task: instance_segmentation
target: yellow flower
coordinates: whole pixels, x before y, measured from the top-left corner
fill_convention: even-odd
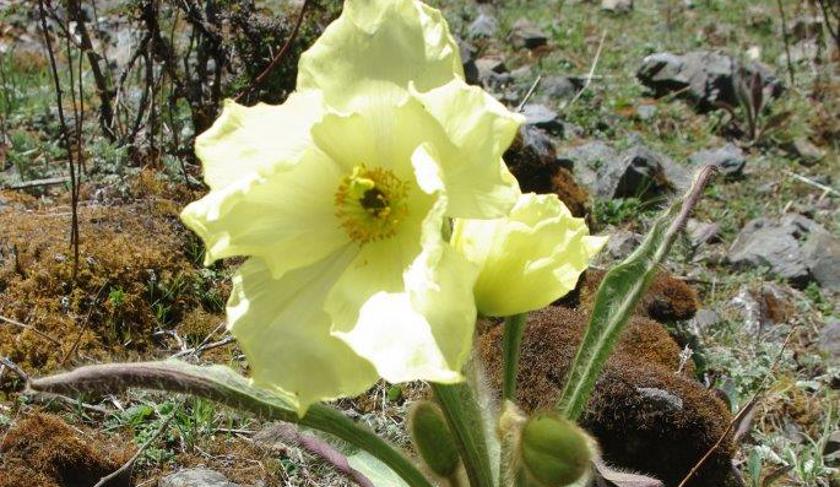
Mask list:
[[[343,14],[300,59],[298,89],[283,105],[244,107],[228,101],[219,120],[195,142],[211,192],[183,210],[182,220],[206,242],[206,263],[232,256],[250,257],[234,276],[234,286],[228,306],[229,327],[247,355],[255,383],[297,400],[302,413],[311,402],[359,394],[381,377],[393,383],[418,379],[447,383],[461,380],[461,369],[469,353],[476,311],[471,292],[478,270],[443,239],[441,229],[449,218],[495,218],[508,214],[520,191],[501,158],[522,120],[481,90],[464,84],[456,46],[440,13],[414,0],[347,0]]]
[[[487,316],[510,316],[542,308],[574,289],[579,276],[588,265],[589,261],[606,243],[607,237],[589,236],[587,227],[582,219],[574,217],[556,195],[538,195],[531,193],[521,196],[508,217],[491,220],[459,219],[454,225],[452,244],[465,256],[481,268],[474,290],[476,303],[480,313]]]

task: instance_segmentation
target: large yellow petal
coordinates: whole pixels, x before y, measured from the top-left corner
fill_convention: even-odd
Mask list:
[[[334,195],[343,176],[341,168],[322,152],[315,149],[306,152],[299,164],[291,167],[276,167],[271,171],[261,171],[219,189],[211,190],[205,197],[188,205],[180,215],[184,223],[202,238],[206,245],[205,263],[209,264],[218,259],[235,256],[257,256],[263,258],[276,277],[291,269],[309,265],[325,257],[349,241],[335,216]]]
[[[479,88],[468,85],[459,79],[424,93],[415,94],[443,128],[449,140],[456,148],[453,156],[441,156],[442,167],[449,200],[449,216],[463,218],[496,218],[506,215],[515,203],[520,192],[517,182],[502,159],[502,155],[510,145],[524,119],[521,115],[510,111],[491,96]]]
[[[292,93],[284,104],[277,106],[260,103],[252,107],[246,107],[227,99],[221,114],[210,129],[197,136],[195,144],[196,155],[202,162],[205,181],[211,189],[220,189],[247,177],[261,167],[295,163],[303,150],[311,144],[309,133],[311,125],[320,118],[323,110],[321,95],[316,90],[302,93]]]
[[[360,357],[343,342],[330,334],[330,318],[323,310],[321,305],[327,292],[356,253],[356,249],[348,245],[312,266],[291,271],[279,279],[272,278],[270,270],[260,259],[252,258],[242,265],[233,278],[234,287],[228,305],[229,328],[246,354],[254,383],[259,386],[296,400],[301,414],[314,402],[358,395],[374,384],[378,376],[369,362]]]
[[[455,79],[464,77],[458,47],[441,12],[415,0],[346,0],[341,16],[329,26],[315,44],[301,56],[298,70],[297,89],[323,89],[327,104],[343,110],[350,104],[359,84],[374,80],[391,82],[406,90],[412,81],[420,91],[426,91]]]

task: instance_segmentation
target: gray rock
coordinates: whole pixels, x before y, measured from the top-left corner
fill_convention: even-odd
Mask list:
[[[465,80],[468,84],[475,85],[480,84],[480,79],[478,67],[475,58],[477,51],[473,45],[460,39],[457,39],[462,63],[465,75]]]
[[[198,469],[185,469],[170,475],[160,480],[159,487],[242,487],[238,484],[232,483],[222,474],[213,470],[197,468]]]
[[[821,287],[835,291],[840,291],[840,239],[824,230],[811,232],[802,249],[803,259],[810,270],[811,274]]]
[[[627,13],[633,10],[634,3],[633,0],[602,0],[601,5],[601,9],[605,11],[616,13]]]
[[[801,215],[789,214],[776,221],[765,218],[754,219],[746,224],[730,248],[728,262],[737,267],[769,267],[772,272],[790,281],[796,286],[804,286],[818,275],[820,284],[830,289],[840,289],[840,241],[817,223]]]
[[[697,311],[694,317],[689,322],[689,328],[694,335],[700,337],[704,336],[707,331],[721,322],[720,315],[714,310],[704,308]]]
[[[636,114],[638,119],[642,121],[648,121],[654,118],[658,110],[656,106],[648,104],[640,105],[636,108]]]
[[[556,160],[562,166],[573,171],[578,181],[586,187],[591,190],[597,185],[597,171],[603,166],[617,159],[619,155],[612,147],[601,141],[593,141],[576,146],[565,150],[558,154]]]
[[[533,49],[546,45],[548,40],[547,35],[535,24],[527,19],[521,18],[513,24],[511,33],[509,39],[514,48],[520,49],[524,48]]]
[[[533,125],[551,132],[563,131],[563,126],[558,117],[558,113],[544,105],[535,103],[528,103],[523,108],[522,113],[525,117],[527,124]]]
[[[804,137],[798,137],[785,147],[785,149],[789,154],[800,162],[803,166],[811,166],[819,162],[825,157],[825,153]]]
[[[746,164],[746,158],[742,150],[731,142],[721,147],[714,149],[701,150],[694,153],[689,157],[689,161],[694,165],[702,165],[711,164],[716,166],[723,175],[730,176],[741,174]]]
[[[619,158],[609,162],[599,168],[594,193],[599,197],[609,199],[635,197],[646,200],[670,194],[686,185],[688,178],[687,173],[668,157],[641,144],[637,144],[624,152]]]
[[[468,26],[467,31],[468,36],[472,38],[492,38],[498,31],[498,20],[491,14],[485,11],[480,13],[476,19]]]
[[[833,361],[836,362],[840,361],[840,318],[832,317],[827,320],[820,332],[818,342],[818,349]]]
[[[630,255],[638,246],[642,240],[642,235],[626,230],[620,229],[609,233],[610,237],[606,245],[607,254],[616,259],[622,259]]]
[[[645,57],[636,75],[639,80],[657,96],[680,92],[680,96],[694,102],[698,110],[705,112],[717,108],[717,103],[724,103],[733,106],[739,106],[735,90],[734,80],[741,67],[747,76],[751,76],[755,73],[761,74],[765,90],[770,97],[779,97],[784,89],[782,82],[765,67],[757,63],[742,65],[730,56],[718,51],[693,51],[682,55],[666,52],[656,53]]]
[[[702,222],[692,218],[687,221],[686,230],[692,247],[696,248],[707,243],[719,240],[720,228],[719,224],[712,222]]]
[[[840,430],[836,430],[830,434],[825,444],[823,451],[823,455],[828,456],[840,452]]]
[[[658,406],[656,410],[663,411],[661,410],[672,412],[680,411],[683,407],[683,400],[678,396],[670,392],[663,389],[652,387],[637,387],[636,390],[645,400]]]
[[[582,87],[576,78],[572,78],[565,76],[550,75],[542,78],[538,90],[542,99],[547,100],[554,101],[573,98]]]

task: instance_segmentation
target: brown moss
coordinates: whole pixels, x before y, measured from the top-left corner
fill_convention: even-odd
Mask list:
[[[87,361],[98,359],[110,359],[150,349],[156,326],[178,323],[187,312],[201,306],[201,288],[206,285],[199,276],[194,250],[184,244],[192,239],[175,218],[155,212],[149,204],[116,207],[82,206],[79,211],[80,229],[80,260],[77,278],[73,280],[73,255],[69,243],[69,211],[65,208],[49,211],[37,207],[15,208],[0,212],[0,249],[12,249],[13,258],[0,259],[0,314],[37,328],[63,344],[59,347],[35,333],[18,327],[0,326],[0,354],[8,356],[26,369],[48,371],[59,367],[78,341],[76,353]]]
[[[589,200],[589,195],[583,187],[577,183],[570,171],[562,167],[558,167],[551,179],[553,193],[557,194],[560,200],[564,202],[574,216],[581,218],[588,216],[591,211]]]
[[[678,481],[722,434],[730,419],[729,413],[721,401],[689,377],[692,370],[685,370],[681,376],[675,373],[679,364],[679,348],[660,324],[637,316],[630,323],[620,339],[615,352],[610,358],[587,407],[582,423],[600,442],[606,458],[618,466],[647,472],[671,485]],[[553,407],[579,344],[588,318],[584,313],[562,307],[550,307],[530,315],[522,347],[522,362],[518,376],[518,402],[527,411]],[[497,391],[501,385],[501,325],[480,336],[477,347],[486,366],[490,383]],[[727,444],[713,456],[709,467],[703,469],[691,486],[721,486],[729,474],[727,463],[731,457],[731,447]],[[656,389],[682,403],[679,408],[672,408],[641,393],[640,388]]]
[[[699,309],[700,303],[697,291],[683,281],[665,272],[658,272],[649,289],[643,297],[636,310],[636,314],[662,322],[668,322],[691,319]],[[588,269],[579,283],[577,296],[581,307],[587,309],[591,309],[598,287],[606,274],[604,270]]]
[[[540,194],[556,194],[566,205],[574,216],[583,218],[589,216],[591,212],[589,196],[585,189],[577,183],[570,171],[556,163],[555,147],[539,130],[533,127],[522,127],[504,156],[506,162],[511,171],[517,179],[523,192],[534,192]],[[526,143],[525,138],[531,139]]]
[[[15,425],[6,435],[0,447],[2,462],[0,466],[0,487],[91,487],[102,477],[117,469],[128,457],[129,453],[116,445],[104,443],[104,438],[91,434],[87,437],[55,416],[44,414],[36,414]]]

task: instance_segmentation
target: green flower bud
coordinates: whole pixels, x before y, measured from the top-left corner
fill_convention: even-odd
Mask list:
[[[533,415],[525,424],[522,430],[520,444],[521,461],[529,477],[538,485],[544,487],[563,487],[574,483],[589,472],[592,455],[589,438],[576,424],[556,413],[546,412]]]
[[[454,440],[443,415],[437,405],[428,401],[422,401],[415,404],[410,413],[408,419],[409,431],[419,455],[432,472],[441,477],[448,478],[454,476],[461,462]]]

